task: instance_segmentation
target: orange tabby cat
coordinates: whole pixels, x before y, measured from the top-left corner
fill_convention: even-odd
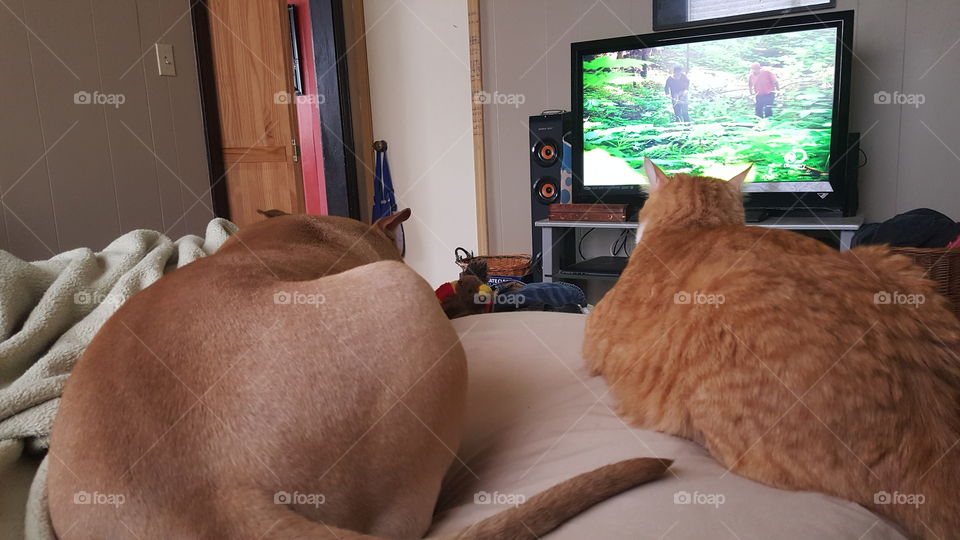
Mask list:
[[[744,226],[740,188],[748,170],[728,182],[679,174],[669,178],[648,159],[646,167],[653,188],[640,216],[642,235],[621,278],[589,316],[583,352],[592,373],[604,375],[618,401],[618,413],[636,425],[700,441],[727,469],[777,488],[817,491],[851,500],[901,523],[913,535],[926,538],[959,538],[960,519],[960,323],[911,261],[881,246],[861,247],[842,254],[810,238],[786,231]]]

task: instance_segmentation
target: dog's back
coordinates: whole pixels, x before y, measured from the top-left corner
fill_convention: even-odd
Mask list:
[[[368,263],[385,260],[401,260],[400,255],[387,234],[391,231],[382,227],[368,225],[352,219],[331,216],[285,215],[272,218],[243,228],[233,235],[217,252],[216,261],[221,268],[243,269],[244,274],[267,275],[272,279],[295,280],[306,280],[334,274]]]
[[[443,478],[461,438],[467,377],[463,347],[428,285],[401,261],[389,233],[396,221],[372,227],[339,219],[288,216],[245,228],[213,255],[174,271],[126,302],[96,335],[70,376],[54,426],[48,480],[50,513],[59,537],[108,538],[132,536],[144,538],[371,538],[353,531],[393,538],[421,537],[428,529]],[[482,521],[464,533],[477,538],[524,537],[543,534],[591,505],[662,474],[670,462],[636,458],[579,475],[536,496],[523,505]]]
[[[425,531],[441,480],[459,440],[466,376],[463,350],[427,284],[403,263],[375,260],[400,258],[387,238],[356,222],[330,227],[291,215],[243,230],[216,254],[171,273],[127,302],[102,328],[74,369],[64,394],[53,435],[49,481],[51,515],[58,533],[102,538],[128,535],[128,529],[141,537],[238,537],[282,525],[291,507],[304,517],[353,529],[420,534]],[[397,432],[424,443],[409,455],[380,445],[393,440]],[[415,398],[429,387],[431,403]],[[376,478],[355,478],[357,471],[370,471]]]

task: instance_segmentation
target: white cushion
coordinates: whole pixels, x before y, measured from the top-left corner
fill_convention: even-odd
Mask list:
[[[683,439],[627,426],[611,411],[612,402],[603,379],[588,376],[580,353],[586,316],[535,311],[471,316],[454,321],[467,353],[470,378],[466,432],[459,454],[466,465],[456,464],[448,475],[432,534],[453,532],[506,508],[492,504],[473,504],[476,492],[499,493],[502,501],[516,500],[517,494],[529,497],[569,477],[618,460],[647,456],[673,458],[674,466],[661,480],[638,487],[591,508],[548,536],[552,540],[665,538],[684,539],[720,538],[761,539],[904,539],[896,527],[859,505],[817,493],[781,491],[729,473],[699,445]]]

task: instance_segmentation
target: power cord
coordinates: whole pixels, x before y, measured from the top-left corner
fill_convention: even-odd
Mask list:
[[[589,234],[595,230],[594,228],[590,228],[581,236],[578,242],[577,246],[577,250],[581,260],[585,260],[586,259],[583,254],[582,249],[582,244],[584,240]]]
[[[628,248],[629,241],[632,233],[629,229],[624,229],[614,241],[610,248],[611,255],[615,257],[620,256],[622,251],[623,256],[629,257],[632,250]]]
[[[628,229],[623,229],[611,245],[610,252],[613,257],[622,256],[629,257],[632,252],[631,243],[631,237],[635,237],[635,233]],[[580,237],[577,243],[577,251],[581,260],[586,260],[582,250],[582,245],[587,236],[595,230],[595,228],[590,228]]]

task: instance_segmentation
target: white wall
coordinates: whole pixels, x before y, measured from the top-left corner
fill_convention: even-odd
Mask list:
[[[475,252],[477,244],[477,228],[472,137],[471,96],[466,2],[442,0],[365,0],[364,7],[373,117],[374,138],[388,141],[391,171],[400,206],[413,208],[413,217],[405,225],[407,244],[406,262],[435,286],[456,278],[459,270],[453,261],[455,248],[461,246]]]
[[[851,130],[865,133],[862,144],[870,162],[860,170],[861,210],[869,220],[880,220],[916,207],[931,207],[960,220],[960,104],[955,96],[960,84],[960,3],[956,0],[838,0],[838,10],[856,10]],[[544,109],[570,109],[570,42],[652,32],[651,1],[603,0],[595,3],[578,0],[488,0],[483,2],[482,25],[485,91],[524,95],[524,105],[488,105],[485,120],[488,212],[491,252],[530,251],[529,179],[527,117]],[[918,108],[875,104],[873,97],[878,90],[924,94],[927,103]]]

